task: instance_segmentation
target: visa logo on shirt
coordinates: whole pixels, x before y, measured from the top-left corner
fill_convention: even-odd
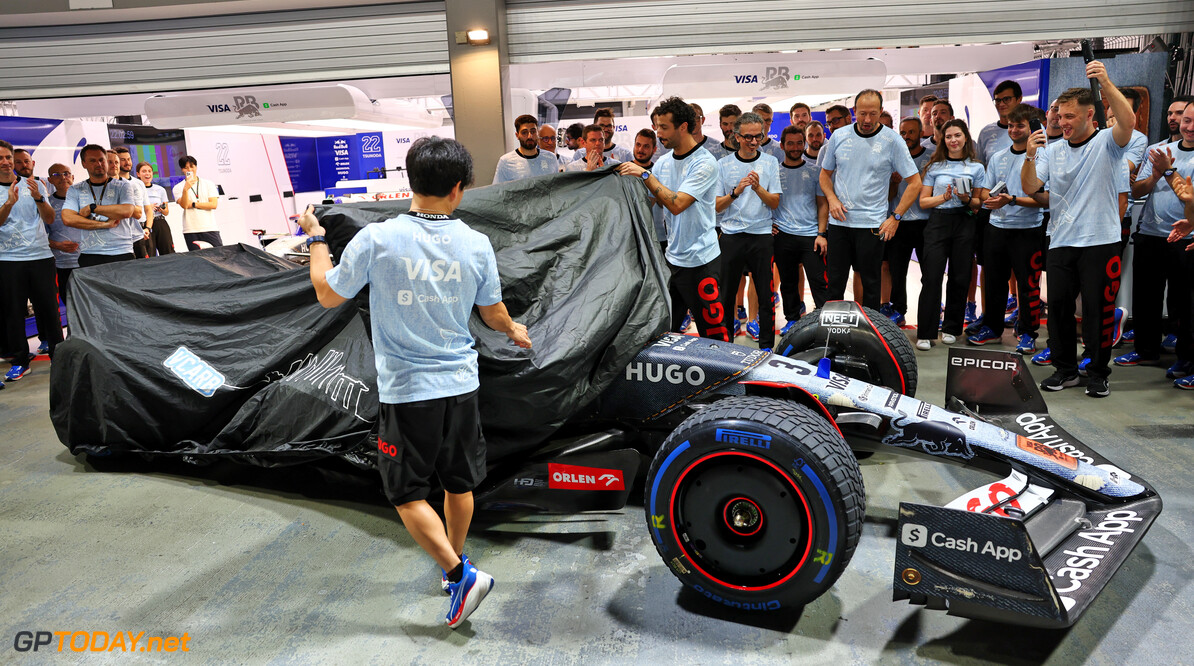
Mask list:
[[[460,263],[456,261],[417,259],[413,261],[408,257],[402,257],[409,279],[440,282],[447,282],[452,281],[461,282],[461,272]]]

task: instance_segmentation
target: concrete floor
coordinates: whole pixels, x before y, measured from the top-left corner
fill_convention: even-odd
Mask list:
[[[100,472],[58,444],[47,414],[49,363],[43,360],[0,395],[0,663],[39,663],[47,660],[128,663],[122,652],[56,654],[58,638],[38,653],[15,651],[12,642],[18,631],[144,631],[146,636],[189,636],[189,658],[204,663],[560,663],[911,663],[1194,663],[1194,556],[1189,545],[1194,488],[1188,470],[1194,467],[1194,394],[1174,390],[1158,368],[1115,369],[1109,399],[1093,401],[1076,388],[1049,397],[1052,412],[1074,435],[1160,489],[1166,510],[1114,580],[1078,624],[1069,631],[1037,631],[961,619],[890,601],[896,508],[900,500],[944,503],[988,477],[969,470],[878,455],[862,465],[868,496],[867,522],[854,560],[832,591],[795,616],[731,614],[687,593],[659,560],[647,535],[641,507],[607,514],[508,520],[503,515],[480,517],[467,552],[498,580],[495,590],[467,624],[453,632],[440,622],[447,604],[438,587],[438,571],[404,531],[391,507],[339,498],[315,499],[300,493],[157,472]],[[944,388],[945,347],[919,354],[921,396],[940,403]],[[178,655],[136,654],[138,661],[168,662]],[[1038,381],[1048,369],[1034,368]]]

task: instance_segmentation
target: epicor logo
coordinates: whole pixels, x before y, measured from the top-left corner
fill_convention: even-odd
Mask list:
[[[951,365],[965,368],[970,367],[995,370],[1017,370],[1017,363],[1013,361],[995,360],[982,358],[982,359],[967,357],[953,357],[949,360]]]

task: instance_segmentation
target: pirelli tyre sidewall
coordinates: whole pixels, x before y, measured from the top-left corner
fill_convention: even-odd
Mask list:
[[[860,535],[865,506],[864,488],[858,465],[843,437],[827,419],[803,405],[773,398],[735,397],[721,400],[689,417],[671,434],[654,457],[645,484],[645,510],[649,533],[666,566],[686,585],[714,603],[745,610],[765,612],[802,607],[831,588],[851,558]]]
[[[848,349],[850,354],[864,357],[879,380],[871,382],[915,398],[918,376],[915,348],[903,330],[888,318],[875,310],[857,306],[865,315],[865,323],[871,335],[852,335],[848,339],[840,338],[822,325],[821,308],[803,315],[789,332],[780,339],[776,348],[781,355],[788,356],[816,347],[824,347],[828,337],[831,349],[837,347]]]

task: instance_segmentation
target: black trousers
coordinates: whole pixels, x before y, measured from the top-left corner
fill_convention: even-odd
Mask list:
[[[914,250],[919,261],[923,261],[924,249],[924,231],[928,220],[902,220],[892,240],[887,243],[886,256],[889,266],[891,286],[890,299],[894,309],[901,314],[908,314],[907,286],[907,273]]]
[[[827,253],[828,285],[827,300],[843,300],[851,267],[857,273],[862,282],[863,294],[862,304],[875,310],[879,310],[881,294],[881,274],[885,245],[878,235],[878,228],[851,228],[831,223],[828,226],[828,248]]]
[[[48,345],[52,357],[57,344],[63,340],[57,301],[55,264],[52,258],[24,261],[0,261],[0,302],[3,308],[6,331],[4,338],[8,347],[3,350],[3,356],[13,356],[15,365],[26,365],[29,359],[27,338],[25,334],[26,304],[32,303],[39,335]]]
[[[1028,334],[1037,339],[1042,309],[1040,294],[1041,273],[1044,263],[1044,255],[1039,227],[1024,229],[1004,229],[988,224],[985,230],[985,265],[986,284],[984,290],[983,324],[1000,336],[1004,330],[1004,314],[1008,295],[1007,285],[1010,274],[1014,274],[1017,281],[1017,299],[1019,311],[1015,332],[1017,336]]]
[[[672,321],[671,330],[678,330],[687,312],[692,311],[700,336],[729,342],[728,330],[725,324],[726,312],[721,301],[720,274],[720,256],[702,266],[694,267],[680,267],[669,264],[672,273],[669,283],[669,292],[672,304]]]
[[[82,253],[79,256],[79,267],[81,268],[123,261],[133,260],[136,257],[132,253],[117,255],[106,255]]]
[[[758,314],[760,335],[758,343],[760,348],[774,348],[775,334],[774,306],[772,302],[772,284],[773,240],[771,234],[723,233],[719,239],[721,251],[721,267],[724,275],[733,276],[741,274],[744,269],[752,274],[751,280],[758,302]],[[736,298],[735,290],[727,289],[721,294],[724,312],[733,312]]]
[[[936,315],[940,310],[943,277],[948,266],[948,274],[946,278],[944,318],[939,331],[957,336],[963,333],[966,298],[970,281],[976,226],[973,218],[959,209],[932,210],[924,235],[924,252],[921,258],[922,286],[917,315],[918,323],[917,338],[932,340],[938,337],[938,319]],[[1005,311],[1001,305],[999,312]]]
[[[160,256],[175,253],[173,238],[171,230],[168,221],[163,217],[155,217],[148,240],[149,246],[149,256],[159,255]]]
[[[815,249],[816,236],[799,236],[780,231],[773,237],[774,253],[774,261],[780,277],[780,291],[782,298],[785,320],[795,321],[799,318],[801,298],[797,288],[802,265],[812,295],[815,307],[820,308],[827,299],[828,283],[828,275],[824,258]]]
[[[1076,299],[1081,295],[1083,308],[1083,337],[1087,355],[1091,360],[1088,369],[1089,376],[1105,378],[1110,374],[1109,362],[1114,335],[1114,321],[1115,299],[1119,289],[1122,266],[1118,242],[1088,247],[1049,247],[1047,259],[1050,296],[1050,313],[1048,319],[1049,346],[1053,365],[1056,371],[1068,375],[1077,374],[1077,361]]]
[[[184,237],[188,251],[196,251],[200,249],[196,241],[206,242],[213,247],[221,247],[223,243],[219,232],[195,232],[193,233],[184,233]]]
[[[1194,261],[1194,252],[1185,252],[1190,240],[1170,243],[1163,237],[1145,235],[1137,233],[1134,239],[1132,301],[1135,335],[1134,348],[1142,359],[1153,360],[1160,358],[1161,348],[1163,304],[1167,304],[1170,320],[1175,323],[1178,340],[1177,357],[1182,360],[1194,360],[1191,336],[1191,275],[1187,264]]]

